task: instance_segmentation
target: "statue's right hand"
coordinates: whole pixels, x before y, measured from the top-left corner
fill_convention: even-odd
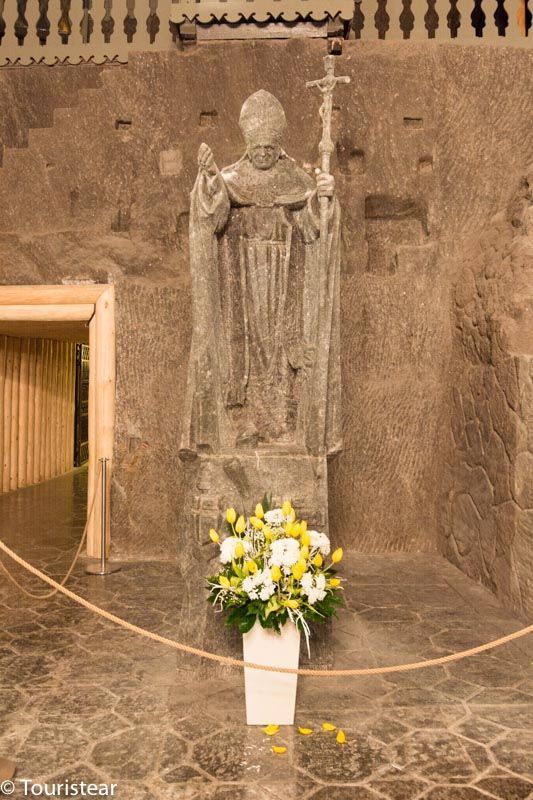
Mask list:
[[[198,163],[199,169],[210,175],[215,175],[218,171],[211,148],[207,144],[203,143],[200,146],[198,153]]]

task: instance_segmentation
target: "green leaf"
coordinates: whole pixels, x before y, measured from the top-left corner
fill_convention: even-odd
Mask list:
[[[247,633],[253,626],[255,622],[255,615],[247,615],[238,622],[238,628],[241,634]]]

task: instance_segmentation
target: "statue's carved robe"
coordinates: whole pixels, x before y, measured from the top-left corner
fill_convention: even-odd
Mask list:
[[[268,170],[256,170],[245,154],[237,163],[211,177],[200,171],[191,195],[190,244],[193,314],[193,327],[182,447],[182,454],[202,451],[221,452],[233,449],[238,439],[251,433],[270,445],[286,445],[316,454],[332,453],[340,448],[339,289],[340,210],[336,200],[331,205],[325,281],[319,276],[319,221],[314,210],[316,189],[313,179],[283,153],[275,166]]]

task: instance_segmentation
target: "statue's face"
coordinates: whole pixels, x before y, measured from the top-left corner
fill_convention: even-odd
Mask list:
[[[267,170],[273,167],[280,157],[281,149],[279,145],[267,142],[265,143],[249,145],[248,150],[249,157],[254,167],[261,170]]]

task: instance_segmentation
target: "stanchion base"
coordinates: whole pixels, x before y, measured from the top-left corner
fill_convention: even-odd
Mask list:
[[[101,575],[101,576],[110,574],[115,573],[121,570],[121,565],[114,563],[107,562],[104,569],[102,569],[102,566],[99,560],[98,562],[88,565],[85,570],[86,574]]]
[[[11,781],[13,778],[16,770],[16,766],[14,762],[0,756],[0,781]]]

